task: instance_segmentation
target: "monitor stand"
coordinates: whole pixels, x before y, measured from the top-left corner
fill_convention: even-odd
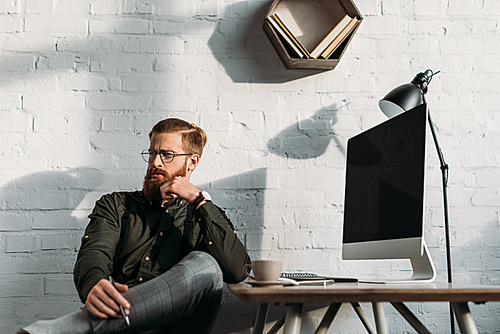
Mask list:
[[[422,257],[410,259],[413,270],[413,274],[410,278],[401,280],[394,280],[390,279],[382,280],[368,280],[360,279],[358,283],[367,283],[390,284],[397,284],[404,283],[408,284],[421,283],[429,283],[434,281],[436,277],[436,273],[434,265],[427,248],[425,241],[423,241],[423,253]]]

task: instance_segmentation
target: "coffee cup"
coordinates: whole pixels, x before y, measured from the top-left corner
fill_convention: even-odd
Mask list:
[[[257,281],[277,281],[281,274],[282,266],[282,260],[253,260],[251,264],[247,264],[243,267],[243,271],[247,277]],[[253,273],[253,277],[250,273],[250,269]]]

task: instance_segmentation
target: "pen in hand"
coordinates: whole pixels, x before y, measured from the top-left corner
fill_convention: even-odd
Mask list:
[[[129,324],[130,326],[130,321],[128,316],[126,314],[122,306],[123,305],[119,305],[122,315],[125,320],[128,326]],[[115,282],[111,275],[110,277],[109,275],[109,280],[114,287],[116,288]]]

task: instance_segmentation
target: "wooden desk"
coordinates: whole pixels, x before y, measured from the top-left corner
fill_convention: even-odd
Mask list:
[[[345,302],[351,303],[356,308],[357,302],[372,302],[376,327],[378,333],[386,333],[385,317],[383,313],[382,302],[390,302],[419,333],[430,333],[424,326],[403,303],[414,301],[423,302],[427,301],[432,302],[442,301],[451,303],[462,334],[478,333],[467,302],[484,303],[490,301],[500,301],[500,286],[465,285],[441,283],[407,284],[376,284],[336,283],[325,287],[305,286],[299,286],[263,288],[252,288],[249,284],[242,283],[229,285],[230,290],[243,302],[251,302],[260,304],[254,327],[254,334],[262,334],[266,320],[269,303],[286,303],[287,311],[285,315],[269,333],[275,333],[284,324],[284,334],[296,334],[300,333],[301,320],[303,304],[308,302],[312,303],[327,302],[330,306],[315,334],[326,333],[341,304]],[[358,313],[368,331],[373,332],[365,322],[364,314]]]

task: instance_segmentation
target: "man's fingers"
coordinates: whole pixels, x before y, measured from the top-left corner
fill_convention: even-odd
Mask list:
[[[103,279],[91,289],[87,297],[86,307],[95,315],[102,318],[106,318],[110,316],[115,318],[122,317],[119,306],[121,304],[127,314],[129,313],[130,305],[128,301],[122,296],[121,292],[124,292],[128,290],[128,286],[118,283],[116,288],[108,281]]]
[[[121,290],[127,291],[129,287],[122,285],[124,284],[115,283],[115,286],[105,279],[104,282],[109,283],[104,285],[105,294],[102,299],[105,304],[109,307],[112,307],[113,310],[121,316],[121,312],[118,305],[120,305],[126,310],[130,309],[130,303],[125,299],[121,293]]]
[[[126,284],[116,283],[115,284],[116,288],[122,293],[126,292],[127,290],[128,292],[128,286]]]
[[[94,315],[98,317],[106,319],[110,317],[119,318],[120,314],[115,312],[114,310],[108,307],[103,303],[100,301],[95,300],[92,302],[87,302],[86,305],[87,309]]]
[[[104,313],[99,311],[96,307],[89,303],[86,303],[85,305],[86,307],[94,316],[105,319],[109,318],[107,314]]]
[[[169,200],[173,199],[178,196],[187,200],[190,202],[196,198],[200,190],[195,186],[188,181],[185,176],[175,176],[175,177],[167,181],[160,187],[161,195],[164,200]]]
[[[130,309],[130,303],[123,297],[122,293],[126,292],[128,290],[128,286],[124,284],[116,283],[115,284],[115,288],[111,296],[115,302],[123,307],[127,315],[128,314],[129,314],[128,310]]]
[[[85,304],[88,310],[94,315],[101,318],[118,317],[121,315],[106,303],[106,302],[102,300],[96,295],[90,296],[90,293]],[[108,302],[112,299],[108,299]],[[113,301],[112,303],[116,305]],[[119,306],[118,309],[119,311]]]

